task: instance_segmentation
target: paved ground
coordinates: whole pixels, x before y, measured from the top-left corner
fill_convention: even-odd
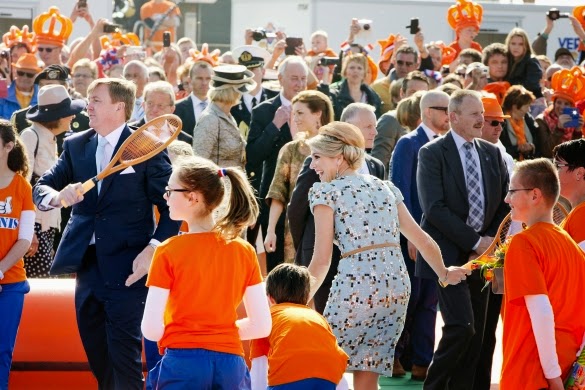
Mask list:
[[[415,390],[422,389],[422,382],[410,380],[410,373],[408,373],[406,378],[380,378],[380,390]],[[502,347],[501,343],[502,337],[502,324],[501,321],[498,325],[496,336],[497,340],[492,369],[492,385],[490,390],[499,390],[499,380],[502,362]],[[438,314],[436,328],[436,344],[439,340],[441,335],[441,329],[443,322],[439,312]],[[350,385],[350,390],[352,387],[352,374],[344,374]]]

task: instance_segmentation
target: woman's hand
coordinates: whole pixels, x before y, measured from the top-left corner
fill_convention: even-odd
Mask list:
[[[447,268],[445,274],[441,277],[439,279],[440,284],[444,287],[448,285],[455,285],[459,283],[467,278],[467,276],[471,274],[471,270],[461,267],[456,267],[452,266]]]
[[[39,244],[39,241],[36,233],[34,233],[32,238],[32,242],[25,256],[27,257],[31,257],[35,255],[37,253]]]
[[[276,242],[277,240],[276,235],[274,231],[268,230],[264,242],[265,250],[270,253],[275,252],[276,248]]]

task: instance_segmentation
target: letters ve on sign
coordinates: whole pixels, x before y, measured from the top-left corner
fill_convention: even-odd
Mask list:
[[[558,38],[558,43],[561,48],[565,48],[572,51],[576,51],[578,49],[579,45],[579,38],[575,37],[565,37],[563,38]]]

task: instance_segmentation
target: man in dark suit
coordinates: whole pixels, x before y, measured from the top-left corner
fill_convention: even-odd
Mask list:
[[[76,273],[75,305],[78,328],[91,370],[96,378],[100,389],[143,389],[140,327],[147,291],[145,280],[156,245],[178,232],[179,223],[171,220],[163,194],[171,172],[170,161],[165,151],[149,160],[109,176],[82,196],[82,183],[95,176],[109,161],[120,146],[132,134],[125,122],[131,117],[136,87],[129,81],[117,79],[97,79],[89,86],[89,111],[91,129],[71,136],[64,142],[64,150],[57,163],[40,178],[33,191],[34,202],[40,210],[60,207],[63,203],[72,206],[71,218],[65,230],[51,269],[52,274]],[[160,215],[158,226],[154,225],[153,206],[158,208]]]
[[[406,373],[399,360],[409,346],[412,351],[412,379],[419,380],[424,380],[433,355],[435,335],[435,325],[438,299],[437,284],[434,280],[418,278],[415,273],[416,248],[401,235],[400,240],[403,257],[408,270],[411,286],[411,292],[404,329],[396,348],[394,362],[393,376],[401,376]],[[441,91],[431,91],[425,93],[420,102],[420,107],[422,123],[417,129],[401,137],[396,144],[390,163],[390,179],[401,192],[404,198],[404,204],[416,222],[420,223],[422,212],[418,197],[416,177],[418,161],[418,153],[421,147],[430,141],[446,133],[450,127],[448,112],[449,96]]]
[[[174,114],[180,117],[183,123],[183,132],[179,135],[178,139],[192,144],[193,130],[200,115],[208,104],[207,94],[209,90],[213,71],[211,65],[204,61],[200,61],[193,64],[189,74],[192,93],[187,97],[177,102]]]
[[[442,137],[425,145],[420,149],[417,175],[418,193],[423,214],[421,226],[439,245],[447,266],[461,266],[485,251],[492,241],[502,220],[510,209],[504,201],[509,181],[506,165],[497,146],[480,139],[484,122],[484,112],[480,93],[469,90],[458,90],[451,96],[448,112],[452,130]],[[483,335],[487,304],[487,290],[482,291],[483,283],[477,272],[461,284],[439,288],[439,303],[445,324],[439,345],[433,356],[424,385],[424,389],[472,389]],[[416,275],[422,278],[445,280],[448,275],[436,275],[419,254],[416,263]]]
[[[313,254],[315,242],[315,228],[314,217],[310,210],[308,193],[313,184],[320,181],[319,177],[310,166],[312,159],[309,155],[305,161],[298,178],[289,203],[287,207],[287,215],[296,253],[295,263],[306,266],[310,264]],[[363,103],[352,103],[345,108],[341,116],[342,121],[355,125],[361,130],[365,140],[366,149],[370,148],[376,135],[376,124],[375,107]],[[337,268],[341,255],[337,246],[333,244],[332,262],[325,280],[314,296],[315,307],[318,312],[323,313],[333,279],[337,273]],[[370,174],[383,180],[385,176],[385,168],[379,160],[366,154],[364,163],[357,172],[361,174]]]
[[[235,48],[232,52],[233,57],[238,61],[238,64],[245,66],[249,70],[254,73],[254,81],[256,81],[256,87],[251,91],[243,94],[240,103],[231,109],[231,113],[235,120],[244,138],[247,139],[250,126],[252,109],[261,103],[276,96],[278,92],[271,90],[262,87],[262,82],[265,72],[264,65],[270,60],[270,53],[261,47],[246,45]]]
[[[246,148],[246,169],[251,184],[258,191],[261,208],[259,220],[265,238],[268,221],[269,208],[264,199],[268,191],[273,178],[279,152],[283,145],[291,141],[295,131],[290,128],[292,111],[291,100],[300,92],[306,89],[308,72],[308,68],[303,59],[297,56],[290,56],[281,63],[278,70],[278,76],[282,89],[279,95],[262,103],[253,109],[250,128]],[[274,252],[267,252],[267,268],[268,272],[284,260],[284,212],[276,225],[276,233],[277,237],[276,248]]]

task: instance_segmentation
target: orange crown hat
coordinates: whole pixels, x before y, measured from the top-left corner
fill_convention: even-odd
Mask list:
[[[43,13],[34,19],[33,24],[33,29],[36,34],[36,43],[39,44],[55,45],[60,47],[64,46],[72,31],[73,26],[72,22],[68,17],[61,15],[58,8],[54,6],[50,7],[48,12]]]
[[[21,31],[17,26],[12,26],[8,32],[3,35],[3,41],[6,47],[10,48],[15,45],[20,43],[24,44],[28,48],[30,52],[34,52],[36,50],[35,39],[35,32],[29,32],[29,27],[26,25],[24,25]]]
[[[500,105],[502,105],[504,100],[505,95],[507,91],[510,87],[510,83],[505,81],[502,81],[498,82],[492,82],[486,85],[482,90],[495,95]]]
[[[117,31],[113,33],[112,32],[112,36],[105,35],[100,37],[100,41],[102,49],[109,49],[115,47],[119,47],[123,45],[134,46],[139,46],[141,45],[139,37],[133,33],[129,33],[123,34]]]
[[[221,51],[218,49],[213,50],[210,54],[209,48],[207,43],[203,43],[200,51],[195,49],[191,49],[190,52],[191,58],[193,62],[197,62],[202,61],[209,63],[210,65],[214,67],[218,65],[219,56]]]
[[[447,14],[447,20],[452,29],[458,32],[462,29],[468,27],[474,27],[479,31],[483,15],[483,9],[481,5],[472,1],[464,0],[457,0],[456,4],[449,7]]]
[[[570,101],[573,105],[577,101],[585,99],[585,75],[579,66],[576,66],[571,69],[563,69],[553,74],[551,82],[551,86],[554,92],[553,96],[553,100],[560,98]]]
[[[455,59],[457,56],[457,51],[453,48],[447,45],[442,41],[433,41],[429,43],[440,48],[442,52],[442,65],[448,65],[452,63]]]

